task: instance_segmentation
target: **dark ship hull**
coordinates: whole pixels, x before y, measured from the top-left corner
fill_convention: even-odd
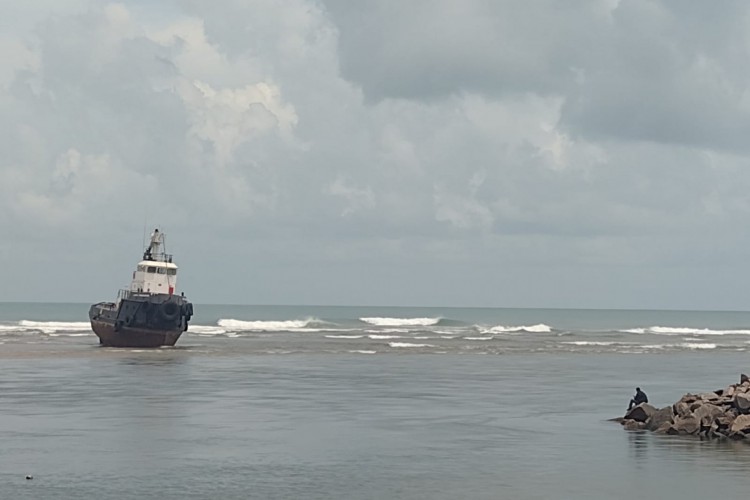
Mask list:
[[[173,346],[187,328],[193,313],[192,304],[183,297],[174,295],[137,292],[124,292],[117,303],[105,302],[92,305],[89,311],[89,317],[92,329],[99,339],[101,345],[112,347],[150,347]]]

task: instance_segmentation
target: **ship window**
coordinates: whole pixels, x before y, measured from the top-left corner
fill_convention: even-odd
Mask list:
[[[168,268],[167,270],[167,274],[171,276],[172,276],[176,275],[177,271],[176,269]]]
[[[147,271],[149,273],[156,273],[156,267],[152,266],[148,266]]]
[[[139,265],[137,269],[137,270],[141,272],[145,272],[146,270],[146,266],[140,265]]]
[[[160,274],[166,274],[165,270],[167,269],[159,267],[161,268],[157,268],[157,273]]]

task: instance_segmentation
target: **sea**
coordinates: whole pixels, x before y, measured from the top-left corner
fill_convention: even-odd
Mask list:
[[[0,499],[629,499],[635,497],[668,499],[743,498],[747,496],[750,444],[627,431],[610,419],[623,415],[637,385],[657,408],[673,404],[684,394],[717,390],[739,381],[740,373],[750,373],[750,312],[465,308],[196,305],[194,321],[175,347],[152,349],[101,348],[87,321],[88,304],[0,303]]]

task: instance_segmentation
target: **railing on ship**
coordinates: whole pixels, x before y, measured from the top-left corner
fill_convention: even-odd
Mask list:
[[[137,297],[147,297],[151,295],[149,292],[138,292],[132,291],[128,289],[120,289],[117,296],[117,300],[118,304],[121,300]]]
[[[157,262],[163,262],[172,263],[173,258],[173,254],[158,253],[156,254],[150,255],[146,253],[143,260]]]

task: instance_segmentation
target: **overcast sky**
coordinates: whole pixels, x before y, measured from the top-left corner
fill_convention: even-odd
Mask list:
[[[377,0],[272,0],[160,1],[38,0],[33,2],[0,1],[0,301],[96,301],[113,299],[118,288],[126,285],[141,254],[144,226],[160,226],[180,268],[178,288],[196,303],[721,309],[749,309],[750,297],[750,3],[739,0],[714,3],[671,0]]]

